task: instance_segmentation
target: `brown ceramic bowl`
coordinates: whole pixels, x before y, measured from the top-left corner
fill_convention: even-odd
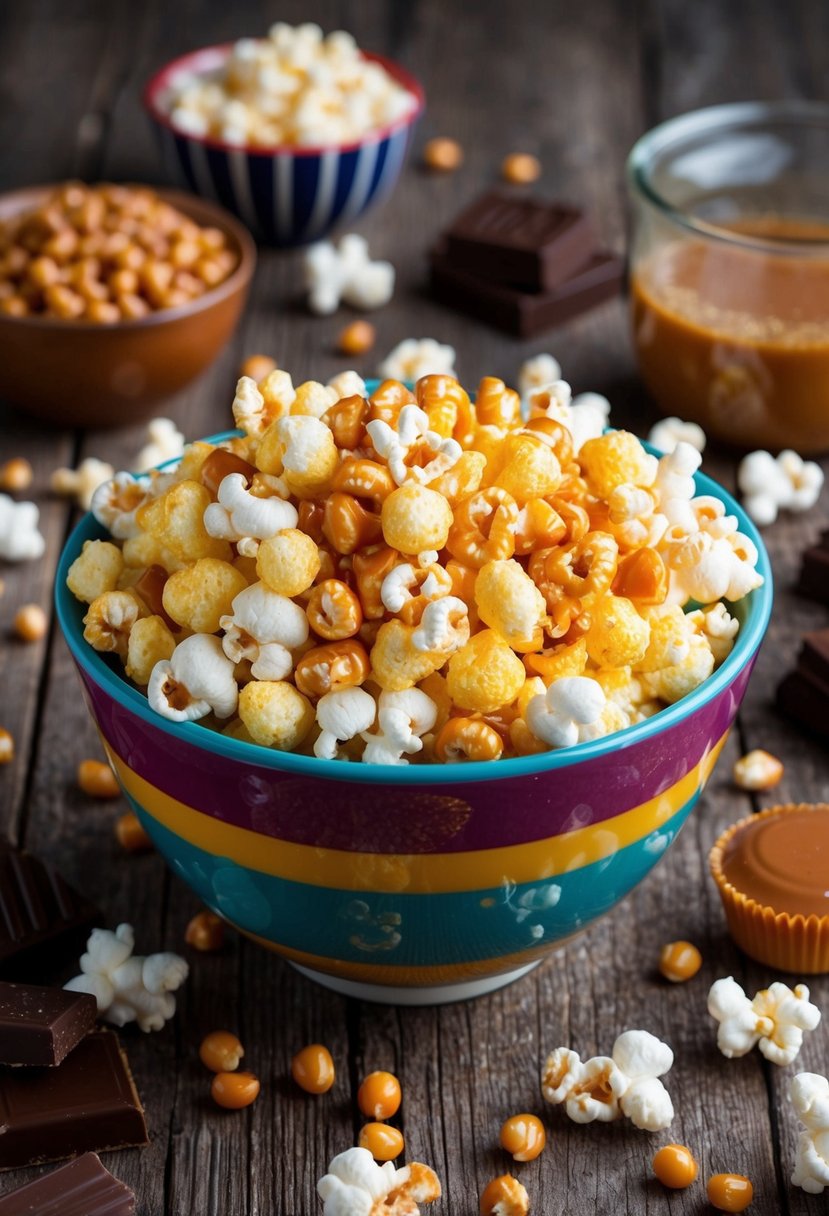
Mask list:
[[[239,257],[239,265],[225,281],[183,306],[155,312],[143,318],[108,325],[43,317],[0,317],[0,399],[26,413],[68,427],[111,427],[130,424],[150,416],[159,401],[179,391],[213,362],[231,336],[244,306],[257,257],[254,242],[245,228],[226,211],[207,201],[174,190],[156,189],[156,193],[200,225],[220,228]],[[37,206],[54,191],[55,185],[26,188],[0,195],[0,221]]]

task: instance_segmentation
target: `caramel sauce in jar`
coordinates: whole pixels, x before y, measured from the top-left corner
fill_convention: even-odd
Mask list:
[[[754,216],[711,229],[711,236],[686,237],[665,243],[634,264],[631,281],[633,337],[643,378],[664,412],[698,422],[710,435],[743,448],[794,448],[803,454],[829,450],[829,224],[771,214]]]

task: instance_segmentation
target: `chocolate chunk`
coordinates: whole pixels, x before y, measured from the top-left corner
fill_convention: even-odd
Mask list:
[[[82,1156],[0,1198],[0,1216],[133,1216],[135,1209],[135,1195],[128,1186],[114,1177],[103,1165],[93,1152]]]
[[[801,594],[825,604],[829,604],[829,531],[824,531],[817,544],[803,552],[800,575],[795,590]]]
[[[97,1003],[94,997],[84,993],[67,992],[63,989],[0,982],[0,1065],[19,1066],[57,1066],[89,1031],[94,1028],[97,1014]]]
[[[785,677],[777,689],[777,705],[782,712],[820,737],[829,740],[829,628],[808,633],[803,638],[796,669]]]
[[[595,251],[595,237],[591,221],[583,211],[563,204],[516,197],[490,192],[481,197],[459,215],[445,234],[447,256],[454,267],[496,282],[535,292],[556,288],[587,264]]]
[[[623,281],[623,261],[613,253],[603,252],[595,254],[583,268],[553,291],[530,293],[492,282],[456,268],[450,260],[442,247],[431,254],[431,280],[435,295],[445,303],[488,322],[496,327],[525,338],[534,336],[563,323],[617,295]]]
[[[52,866],[25,852],[17,850],[8,841],[0,840],[0,978],[18,980],[50,978],[70,956],[78,953],[93,926],[103,923],[100,911],[89,901],[73,889]]]
[[[127,1063],[116,1036],[111,1031],[95,1031],[84,1038],[57,1069],[0,1069],[0,1170],[55,1160],[89,1151],[100,1151],[147,1144],[147,1134],[143,1111]]]

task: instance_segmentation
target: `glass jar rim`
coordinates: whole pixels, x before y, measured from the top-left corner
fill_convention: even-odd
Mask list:
[[[729,128],[749,130],[763,125],[790,124],[824,128],[829,136],[829,104],[799,99],[777,101],[753,101],[709,106],[673,117],[653,127],[638,139],[631,149],[626,162],[626,177],[631,194],[641,197],[674,224],[706,239],[772,253],[806,256],[829,249],[829,238],[789,241],[783,238],[766,238],[730,231],[711,222],[693,216],[684,210],[671,204],[653,185],[650,172],[658,155],[671,149],[678,150],[690,139],[707,134],[716,135]]]

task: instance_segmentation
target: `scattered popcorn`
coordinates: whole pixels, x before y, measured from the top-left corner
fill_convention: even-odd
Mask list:
[[[103,929],[93,930],[80,961],[81,975],[75,977],[64,986],[67,990],[88,993],[96,998],[99,1015],[119,1028],[134,1020],[144,1032],[160,1030],[175,1013],[176,1001],[173,995],[187,977],[189,969],[187,963],[177,955],[167,952],[157,953],[146,957],[134,955],[134,932],[130,924],[121,924],[114,932]]]
[[[624,1114],[640,1129],[652,1131],[662,1130],[670,1125],[674,1112],[670,1097],[659,1079],[671,1069],[674,1057],[670,1047],[645,1030],[629,1030],[617,1037],[610,1057],[594,1057],[582,1062],[575,1051],[558,1047],[547,1059],[541,1076],[542,1096],[551,1104],[564,1104],[567,1115],[575,1122],[611,1121]]]
[[[324,1203],[324,1216],[419,1216],[419,1205],[431,1203],[442,1195],[440,1182],[432,1169],[416,1161],[397,1170],[390,1161],[378,1166],[367,1148],[355,1147],[340,1154],[331,1161],[328,1171],[318,1183],[317,1190]]]
[[[719,1023],[717,1042],[719,1049],[727,1059],[741,1057],[758,1044],[762,1054],[773,1063],[783,1066],[792,1063],[799,1053],[805,1031],[814,1030],[822,1017],[818,1008],[809,1002],[809,989],[801,983],[792,990],[782,982],[773,982],[769,988],[758,992],[751,1001],[740,986],[731,976],[714,982],[709,993],[708,1011]]]
[[[672,453],[680,442],[690,445],[700,453],[704,451],[707,441],[703,429],[696,423],[683,421],[676,417],[667,417],[662,419],[652,427],[648,437],[648,442],[660,451],[666,454]]]
[[[147,443],[140,450],[134,462],[134,470],[138,473],[149,471],[159,465],[183,455],[185,442],[184,436],[176,427],[172,420],[165,418],[157,418],[150,421],[147,427]]]
[[[561,368],[559,362],[551,353],[541,353],[523,362],[519,370],[518,379],[518,388],[522,401],[526,401],[532,391],[561,380]]]
[[[357,234],[347,234],[341,238],[337,246],[329,242],[320,242],[309,247],[304,256],[305,283],[309,292],[308,301],[311,311],[319,315],[330,315],[336,311],[342,301],[357,309],[376,309],[388,303],[392,297],[395,279],[394,267],[388,261],[370,261],[367,240]],[[350,347],[345,353],[363,353]],[[369,350],[370,343],[361,350]]]
[[[761,526],[773,524],[780,510],[784,508],[797,513],[811,509],[819,498],[824,479],[823,471],[817,463],[803,460],[795,451],[784,450],[776,458],[764,451],[755,451],[744,457],[738,466],[737,481],[743,497],[743,506],[754,522]]]
[[[0,765],[4,765],[10,763],[14,758],[15,752],[14,739],[10,732],[4,727],[0,727]]]
[[[378,376],[383,380],[391,379],[409,383],[413,383],[428,375],[443,375],[454,376],[455,349],[448,345],[442,345],[432,338],[415,339],[409,338],[402,341],[392,349],[378,367]]]
[[[511,1175],[507,1174],[493,1179],[485,1188],[480,1197],[479,1212],[482,1216],[527,1216],[530,1209],[529,1195],[523,1184]]]
[[[51,488],[58,494],[73,498],[81,510],[88,511],[92,508],[93,497],[100,486],[112,479],[115,471],[112,466],[93,457],[88,457],[83,460],[77,469],[61,468],[55,470],[51,477]]]
[[[794,1170],[791,1176],[791,1182],[810,1194],[820,1195],[829,1185],[829,1082],[823,1075],[811,1073],[800,1073],[793,1078],[790,1090],[790,1098],[798,1118],[804,1126],[798,1137]]]
[[[184,133],[248,147],[321,146],[351,143],[412,113],[417,104],[416,98],[395,81],[380,63],[363,56],[350,33],[336,31],[324,36],[319,26],[308,22],[294,27],[278,21],[264,39],[242,38],[234,44],[224,65],[211,72],[180,72],[160,102],[174,126]]]
[[[16,502],[5,494],[0,494],[0,560],[12,562],[38,559],[45,552],[45,540],[38,528],[39,510],[34,502]]]
[[[733,781],[739,788],[749,791],[762,791],[770,789],[777,785],[783,777],[784,766],[778,758],[761,749],[754,749],[736,761],[733,768]]]

